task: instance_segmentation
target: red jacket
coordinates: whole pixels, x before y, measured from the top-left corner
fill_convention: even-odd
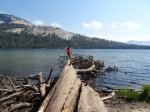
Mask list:
[[[67,53],[71,53],[71,49],[69,48],[67,48]]]

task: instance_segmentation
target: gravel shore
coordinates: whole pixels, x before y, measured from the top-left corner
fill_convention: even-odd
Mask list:
[[[104,100],[105,105],[107,108],[109,112],[150,112],[150,104],[145,102],[130,102],[117,97],[118,96],[116,96],[112,98],[105,101]]]

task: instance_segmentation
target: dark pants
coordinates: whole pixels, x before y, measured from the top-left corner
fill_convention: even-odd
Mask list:
[[[71,53],[67,52],[67,54],[69,57],[70,59],[71,57]]]

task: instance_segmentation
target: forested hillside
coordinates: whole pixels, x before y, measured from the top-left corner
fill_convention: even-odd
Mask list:
[[[59,37],[54,33],[50,34],[46,36],[38,35],[29,34],[24,32],[17,34],[19,33],[12,33],[8,32],[0,31],[0,48],[49,48],[47,49],[56,48],[63,48],[69,46],[70,46],[74,48],[78,48],[95,49],[149,49],[150,47],[150,46],[146,46],[130,45],[118,42],[105,40],[106,39],[92,38],[76,34],[69,40],[63,39]]]
[[[132,45],[127,44],[119,42],[106,40],[105,39],[93,38],[88,37],[81,35],[74,35],[71,39],[71,45],[76,48],[84,48],[91,49],[89,48],[100,49],[150,49],[150,46],[146,46]]]
[[[17,33],[10,33],[2,32],[1,30],[0,35],[0,48],[61,48],[68,45],[68,41],[64,39],[60,38],[56,35],[54,34],[50,34],[46,36],[42,37],[44,36],[30,34],[24,33],[23,32],[19,34]]]
[[[47,49],[56,48],[63,48],[69,46],[70,46],[74,48],[78,48],[95,49],[150,49],[150,46],[147,46],[131,45],[119,42],[111,41],[103,39],[97,38],[92,38],[82,35],[64,31],[64,30],[60,28],[56,28],[49,26],[36,26],[29,22],[20,18],[16,17],[12,15],[2,14],[0,14],[0,48],[49,48]]]

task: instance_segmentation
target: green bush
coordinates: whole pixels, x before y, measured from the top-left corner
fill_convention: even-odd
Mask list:
[[[144,85],[143,87],[143,91],[140,96],[140,100],[145,101],[149,103],[150,101],[150,85]]]
[[[143,85],[143,89],[142,92],[133,91],[129,90],[125,90],[123,89],[118,92],[118,96],[125,99],[129,101],[144,101],[150,103],[150,85]]]
[[[120,97],[125,99],[129,101],[135,101],[139,100],[140,96],[140,93],[136,92],[137,91],[124,90],[120,90],[118,93],[118,94]]]

